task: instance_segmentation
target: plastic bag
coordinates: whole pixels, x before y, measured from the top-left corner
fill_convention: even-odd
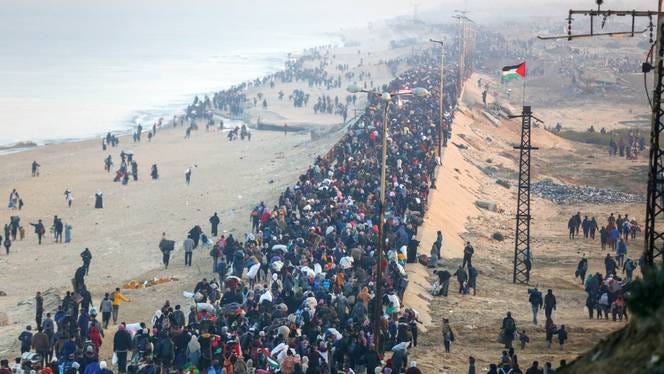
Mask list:
[[[247,274],[248,278],[251,279],[255,279],[261,266],[260,264],[256,264],[252,265]]]
[[[118,358],[116,353],[114,351],[112,358],[112,366],[117,366],[118,364]]]

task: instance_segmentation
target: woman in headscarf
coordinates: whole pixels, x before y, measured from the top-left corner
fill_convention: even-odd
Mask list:
[[[190,362],[192,366],[197,366],[200,359],[201,349],[200,343],[198,341],[198,336],[193,335],[190,340],[187,346],[187,356],[188,362]]]

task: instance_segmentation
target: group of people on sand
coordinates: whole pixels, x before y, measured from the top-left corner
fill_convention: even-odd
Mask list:
[[[61,301],[55,295],[37,292],[34,299],[35,311],[35,328],[29,323],[18,337],[22,356],[16,360],[14,373],[30,372],[47,373],[75,373],[88,374],[99,373],[112,374],[113,372],[107,363],[99,359],[99,353],[108,332],[111,319],[114,325],[118,324],[120,304],[131,301],[117,287],[113,293],[105,293],[96,309],[84,280],[88,273],[92,256],[91,252],[87,247],[81,254],[82,264],[77,269],[72,281],[73,291],[67,291]],[[126,351],[115,349],[117,360],[126,359]],[[114,348],[120,348],[122,336],[118,336],[113,343]]]
[[[268,87],[272,88],[278,83],[302,82],[307,84],[309,88],[320,88],[328,91],[342,87],[344,79],[351,81],[358,78],[363,81],[365,89],[373,89],[374,85],[370,72],[361,71],[357,75],[348,64],[340,64],[335,62],[336,56],[327,49],[323,48],[316,48],[293,60],[287,62],[284,70],[253,81],[243,83],[226,90],[215,93],[212,99],[199,100],[195,99],[190,106],[197,109],[191,114],[201,118],[206,117],[211,110],[215,109],[229,113],[233,116],[241,115],[247,102],[253,102],[254,107],[262,106],[264,108],[268,108],[268,101],[263,93],[258,93],[252,98],[247,98],[245,89],[255,87]],[[347,118],[350,105],[356,105],[357,95],[349,95],[344,99],[337,96],[320,95],[310,108],[317,114],[334,114],[342,117],[344,123]],[[295,108],[306,108],[311,100],[311,95],[300,88],[296,88],[288,96],[288,100]],[[285,100],[286,94],[281,90],[277,94],[277,100]],[[330,72],[328,68],[335,66],[339,72]],[[362,68],[363,63],[361,59],[355,70]]]
[[[613,251],[613,255],[609,251],[603,259],[604,267],[604,272],[589,272],[589,262],[584,253],[578,264],[574,275],[579,279],[587,294],[585,306],[591,319],[594,317],[608,319],[610,314],[614,321],[628,318],[625,302],[625,295],[628,286],[632,280],[636,269],[645,265],[645,258],[641,255],[636,261],[628,256],[628,245],[630,240],[634,240],[641,230],[638,222],[627,214],[615,217],[612,212],[608,217],[606,224],[599,228],[600,243],[602,251],[608,249]],[[590,219],[586,216],[582,219],[579,211],[568,220],[569,238],[578,237],[581,228],[584,238],[594,239],[598,226],[595,216]]]
[[[402,303],[408,280],[405,270],[406,249],[413,240],[426,212],[429,190],[434,183],[434,172],[439,162],[435,129],[439,67],[429,54],[424,53],[411,60],[414,66],[397,77],[385,89],[395,91],[421,86],[435,93],[433,97],[406,99],[401,107],[391,106],[388,123],[383,123],[380,99],[370,96],[368,108],[327,155],[319,157],[294,185],[286,189],[272,208],[261,202],[250,213],[253,230],[242,238],[220,235],[221,218],[216,214],[209,219],[212,240],[207,240],[200,225],[194,225],[183,242],[186,266],[191,265],[193,248],[207,248],[214,275],[199,281],[179,306],[166,300],[150,322],[119,322],[113,336],[113,348],[119,373],[179,370],[236,373],[326,373],[331,371],[349,373],[401,372],[420,373],[415,364],[408,361],[409,348],[417,345],[418,312]],[[79,323],[68,323],[63,329],[73,333],[64,338],[63,348],[56,350],[57,366],[65,372],[91,364],[96,372],[107,370],[99,359],[99,347],[103,341],[103,325],[98,321],[88,297],[75,295],[88,290],[80,285],[84,269],[78,268],[74,288],[75,312],[68,303],[71,322],[76,311]],[[390,142],[385,210],[384,245],[377,244],[379,227],[379,180],[383,126],[389,126]],[[377,253],[384,249],[384,259],[381,265],[383,297],[376,299]],[[446,92],[446,104],[453,108],[457,96],[455,83]],[[162,253],[174,245],[164,234],[159,244]],[[108,309],[104,300],[99,310],[104,314]],[[378,346],[374,345],[376,328],[380,336]],[[383,355],[391,349],[391,359]]]
[[[579,231],[581,230],[584,238],[594,240],[597,232],[599,233],[601,247],[603,251],[608,247],[613,250],[618,251],[618,246],[622,252],[622,256],[626,255],[626,247],[628,242],[635,239],[638,233],[642,231],[638,222],[627,214],[623,215],[619,214],[617,219],[612,212],[608,217],[606,225],[600,227],[595,217],[590,218],[587,216],[581,217],[581,213],[578,212],[569,218],[568,222],[569,238],[572,239],[579,237]]]
[[[477,277],[480,275],[478,269],[472,265],[472,258],[475,252],[474,248],[468,240],[464,246],[462,263],[455,269],[453,273],[443,268],[438,268],[432,272],[438,277],[438,281],[433,284],[431,293],[435,296],[448,297],[449,283],[453,275],[456,278],[458,285],[458,293],[462,295],[469,294],[471,289],[474,297],[477,292]],[[436,241],[432,244],[431,259],[428,263],[429,267],[435,267],[440,263],[438,259],[441,259],[441,251],[443,244],[443,239],[442,232],[438,230]]]
[[[118,146],[120,142],[119,138],[117,135],[113,134],[109,131],[104,138],[102,140],[102,151],[106,151],[109,145],[114,148]]]
[[[23,200],[20,196],[16,189],[13,189],[10,194],[8,199],[8,203],[7,207],[12,210],[20,210],[22,209],[24,205],[24,201]]]
[[[637,160],[639,152],[645,151],[646,143],[645,137],[637,132],[630,132],[626,139],[622,136],[616,141],[612,136],[609,142],[609,156],[615,156],[624,157],[628,160]]]
[[[228,133],[227,137],[229,141],[240,140],[244,140],[251,141],[251,133],[246,125],[247,124],[242,124],[242,126],[237,126],[230,130]]]

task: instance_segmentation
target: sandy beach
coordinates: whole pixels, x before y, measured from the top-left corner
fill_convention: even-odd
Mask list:
[[[131,280],[143,281],[157,277],[176,277],[178,281],[155,287],[125,291],[128,297],[137,301],[122,306],[121,318],[129,323],[148,320],[165,299],[182,300],[182,291],[189,290],[200,278],[212,275],[208,248],[194,252],[193,268],[185,268],[181,243],[193,225],[199,224],[206,234],[210,233],[209,217],[217,211],[221,219],[221,234],[232,234],[241,240],[250,229],[249,212],[256,204],[264,200],[269,206],[286,187],[292,184],[317,156],[326,154],[344,132],[341,116],[332,114],[314,114],[311,101],[307,108],[295,108],[287,99],[277,100],[278,91],[289,92],[303,84],[277,84],[268,90],[249,89],[248,98],[261,92],[270,103],[268,109],[250,108],[244,119],[253,127],[257,122],[290,125],[316,131],[315,141],[309,131],[291,132],[252,130],[251,141],[227,141],[227,132],[205,131],[204,125],[185,140],[185,127],[164,125],[149,143],[144,135],[141,143],[133,143],[130,136],[122,136],[118,147],[102,151],[101,140],[90,140],[44,146],[17,153],[0,156],[0,185],[5,186],[7,197],[14,187],[26,204],[20,212],[3,208],[3,220],[9,222],[9,216],[18,214],[26,231],[26,240],[14,242],[10,256],[0,255],[0,267],[13,270],[0,274],[0,290],[8,295],[0,298],[0,308],[8,317],[8,325],[0,326],[0,355],[16,352],[18,347],[17,335],[34,316],[33,296],[36,290],[52,289],[61,296],[70,287],[74,272],[80,263],[80,252],[89,247],[93,256],[87,283],[97,307],[102,295]],[[334,58],[327,68],[332,73],[337,70],[335,64],[348,64],[355,73],[369,72],[375,88],[394,77],[382,61],[409,54],[410,48],[389,49],[386,42],[368,47],[360,41],[357,48],[326,49]],[[139,166],[139,180],[125,185],[113,182],[113,175],[104,171],[104,158],[111,153],[117,169],[121,150],[133,152]],[[42,219],[48,230],[55,215],[73,227],[72,243],[58,245],[47,231],[43,245],[37,245],[37,239],[30,224]],[[162,232],[177,243],[171,267],[164,271],[158,246]],[[333,90],[311,89],[312,102],[320,94],[346,98],[346,85],[358,81],[344,78],[342,86]],[[103,193],[104,209],[94,209],[94,196],[97,190]],[[39,177],[31,178],[30,167],[33,159],[41,165]],[[160,179],[152,180],[149,174],[151,165],[157,163]],[[72,207],[67,209],[64,190],[72,191],[74,198]],[[192,183],[186,187],[184,172],[192,167]],[[366,99],[360,96],[355,106],[362,108]],[[239,122],[226,120],[227,127]],[[355,68],[361,58],[365,66]],[[46,302],[54,309],[54,299]]]

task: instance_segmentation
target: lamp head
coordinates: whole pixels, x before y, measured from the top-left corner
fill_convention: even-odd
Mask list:
[[[417,88],[412,89],[412,93],[414,96],[421,97],[425,97],[430,96],[430,92],[426,89],[421,87],[417,87]]]
[[[386,92],[385,92],[381,94],[381,100],[387,102],[391,101],[392,97],[390,93]]]

